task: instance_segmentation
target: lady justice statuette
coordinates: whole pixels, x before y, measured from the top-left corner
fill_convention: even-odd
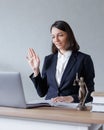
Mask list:
[[[73,84],[74,86],[79,85],[79,96],[78,94],[79,99],[79,103],[77,107],[78,110],[85,110],[88,108],[85,106],[85,102],[88,94],[88,89],[85,82],[84,83],[84,78],[82,77],[78,78],[78,73],[76,73],[76,79],[75,79]]]

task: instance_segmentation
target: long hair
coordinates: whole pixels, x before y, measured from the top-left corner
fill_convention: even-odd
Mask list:
[[[52,25],[50,29],[50,33],[51,32],[53,27],[57,27],[56,28],[61,30],[67,33],[68,37],[68,42],[67,45],[68,43],[66,50],[78,51],[80,48],[76,40],[73,32],[70,26],[69,25],[69,24],[64,21],[55,21]],[[54,44],[52,42],[52,49],[51,47],[52,53],[57,53],[58,51],[58,50]]]

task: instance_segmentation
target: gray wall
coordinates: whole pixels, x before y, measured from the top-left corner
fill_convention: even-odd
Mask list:
[[[33,47],[40,57],[41,61],[41,67],[42,67],[44,56],[49,54],[51,49],[51,39],[49,30],[52,23],[57,20],[64,20],[68,22],[71,26],[82,51],[91,55],[94,62],[95,70],[96,74],[95,83],[95,87],[96,91],[104,91],[104,81],[103,77],[104,73],[104,62],[103,58],[104,54],[103,55],[104,45],[104,0],[0,0],[0,71],[17,71],[21,72],[24,88],[25,93],[27,101],[34,100],[34,98],[39,98],[34,88],[32,83],[28,77],[32,72],[26,60],[27,51],[29,47]]]

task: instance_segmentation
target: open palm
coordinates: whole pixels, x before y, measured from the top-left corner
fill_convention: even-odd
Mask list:
[[[35,70],[39,69],[40,64],[40,60],[38,56],[36,55],[35,51],[31,48],[29,48],[28,53],[27,59],[30,66],[33,70]]]

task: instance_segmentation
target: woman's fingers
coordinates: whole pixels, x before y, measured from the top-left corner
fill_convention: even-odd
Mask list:
[[[28,58],[31,58],[35,56],[36,55],[34,50],[31,48],[29,48],[28,51]]]
[[[64,101],[64,97],[62,96],[58,97],[57,97],[50,99],[54,102],[60,102]]]
[[[29,64],[32,68],[33,69],[38,69],[40,65],[40,60],[36,53],[35,52],[33,48],[29,48],[28,51],[27,57],[26,57],[29,63]]]
[[[74,100],[72,96],[59,96],[51,99],[53,103],[54,102],[73,102],[73,100]]]

